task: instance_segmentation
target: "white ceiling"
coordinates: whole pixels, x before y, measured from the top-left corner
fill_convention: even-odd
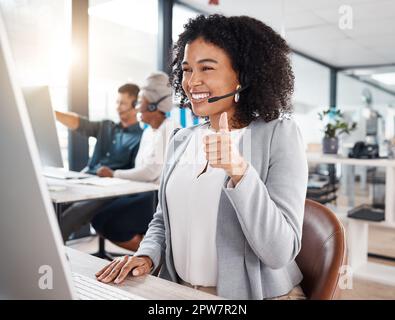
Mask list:
[[[333,66],[340,67],[376,65],[395,63],[395,0],[249,0],[219,0],[219,6],[209,5],[209,0],[181,0],[181,2],[208,13],[221,13],[227,15],[248,15],[259,19],[272,27],[279,32],[285,28],[285,38],[293,49],[299,51]],[[341,30],[338,26],[340,14],[339,7],[346,4],[350,5],[353,13],[353,28],[349,30]]]

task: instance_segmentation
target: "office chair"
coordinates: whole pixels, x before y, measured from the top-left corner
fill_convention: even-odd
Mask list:
[[[303,225],[302,242],[302,247],[296,259],[296,261],[304,277],[301,286],[307,298],[313,300],[327,300],[338,299],[340,291],[338,286],[341,266],[346,264],[346,240],[344,227],[331,210],[321,204],[311,200],[307,199],[305,203],[305,213]]]

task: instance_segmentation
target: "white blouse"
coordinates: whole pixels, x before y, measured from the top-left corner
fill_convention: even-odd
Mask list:
[[[114,177],[117,178],[126,179],[135,181],[159,183],[160,176],[165,159],[165,154],[167,150],[167,143],[177,125],[167,117],[162,123],[159,128],[155,129],[149,127],[144,130],[141,138],[138,152],[135,159],[135,167],[131,169],[117,170],[114,173]]]
[[[170,222],[173,257],[176,270],[181,279],[193,285],[208,286],[217,286],[217,262],[216,237],[217,215],[221,192],[227,173],[222,169],[214,168],[208,166],[206,172],[197,178],[206,165],[206,160],[203,145],[203,136],[214,132],[205,125],[195,131],[184,152],[169,178],[166,188],[166,196]],[[230,131],[236,147],[244,129]]]

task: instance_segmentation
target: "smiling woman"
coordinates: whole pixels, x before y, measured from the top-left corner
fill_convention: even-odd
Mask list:
[[[227,111],[230,117],[233,116],[235,108],[232,96],[217,102],[212,106],[207,99],[217,96],[223,95],[234,90],[239,84],[238,76],[232,67],[231,61],[225,51],[199,37],[186,45],[182,65],[182,91],[186,96],[190,102],[192,110],[195,115],[205,117],[214,116],[215,120],[212,122],[214,127],[219,120],[218,116],[223,112]],[[224,78],[229,80],[223,83]]]
[[[215,83],[210,83],[211,92],[205,92],[212,96],[226,94],[236,89],[237,83],[244,87],[248,86],[243,94],[240,94],[240,100],[235,110],[234,121],[238,122],[238,126],[245,126],[258,117],[268,121],[278,118],[281,113],[291,112],[290,98],[294,87],[294,77],[291,67],[289,57],[290,49],[284,40],[268,26],[255,19],[247,17],[232,17],[226,18],[216,15],[207,18],[202,16],[192,20],[187,24],[184,32],[180,34],[179,39],[174,48],[175,58],[172,64],[173,72],[171,79],[177,94],[181,99],[181,105],[194,109],[191,105],[192,92],[185,87],[187,81],[205,80],[205,75],[209,74],[211,80],[217,76],[229,76],[228,88],[222,87],[217,89]],[[198,56],[191,56],[190,51],[195,52],[194,47],[199,47]],[[194,70],[194,79],[190,74]],[[209,88],[202,88],[198,90],[206,90]],[[231,72],[225,75],[224,72]]]
[[[307,163],[300,131],[294,121],[285,115],[291,112],[289,101],[293,88],[293,75],[288,57],[289,49],[285,41],[269,27],[257,20],[247,17],[228,17],[215,15],[207,17],[200,16],[188,22],[175,47],[172,80],[173,87],[183,103],[197,115],[209,119],[207,123],[179,130],[169,142],[167,158],[159,191],[159,205],[143,241],[133,257],[120,258],[98,273],[100,281],[121,283],[130,272],[136,277],[160,269],[159,277],[230,299],[266,299],[271,298],[304,299],[304,294],[299,285],[303,277],[295,259],[301,247],[301,238],[307,182]]]

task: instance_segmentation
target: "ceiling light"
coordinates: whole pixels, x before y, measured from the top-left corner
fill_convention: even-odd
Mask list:
[[[391,72],[393,73],[387,73],[375,74],[371,76],[372,78],[373,79],[387,85],[395,85],[395,72]]]

